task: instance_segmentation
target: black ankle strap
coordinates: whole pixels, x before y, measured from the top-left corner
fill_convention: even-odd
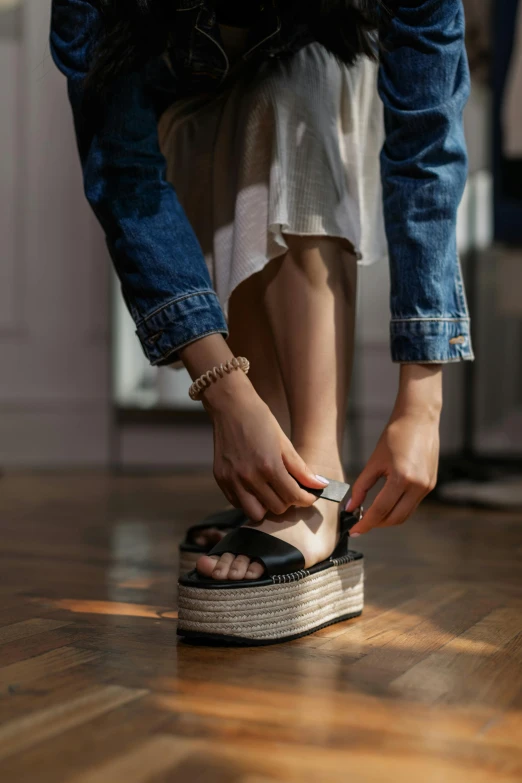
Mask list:
[[[334,559],[343,557],[349,553],[349,539],[351,528],[357,524],[362,517],[363,510],[362,507],[353,512],[347,512],[341,511],[340,516],[340,536],[339,541],[330,559]]]
[[[348,499],[347,497],[350,489],[350,485],[346,483],[337,481],[329,478],[329,484],[325,487],[321,489],[310,488],[298,482],[299,486],[314,495],[331,501],[340,503]]]

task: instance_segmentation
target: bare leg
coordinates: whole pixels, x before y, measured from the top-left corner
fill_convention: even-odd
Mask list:
[[[267,314],[280,364],[291,415],[291,438],[294,445],[316,473],[326,469],[333,478],[343,478],[341,454],[346,417],[348,392],[353,360],[356,284],[356,262],[354,256],[336,240],[327,238],[287,236],[290,251],[279,264],[279,269],[269,265],[265,268]]]
[[[263,301],[290,413],[292,442],[314,472],[333,478],[344,479],[341,452],[353,355],[356,283],[356,262],[354,257],[340,241],[328,238],[288,236],[289,253],[271,262],[261,273]],[[307,568],[327,557],[334,548],[338,534],[338,505],[320,499],[310,509],[292,508],[280,517],[269,513],[257,527],[298,547],[303,552]],[[199,572],[219,579],[259,578],[263,571],[262,565],[242,556],[226,554],[218,558],[202,557],[198,562]],[[271,383],[273,377],[264,369],[259,383],[266,387],[267,376]]]
[[[249,378],[258,394],[269,407],[287,436],[291,437],[291,424],[286,392],[282,377],[278,358],[268,317],[265,299],[266,293],[266,283],[263,270],[247,279],[232,293],[229,304],[229,345],[234,354],[246,356],[250,362]]]
[[[291,437],[291,423],[286,394],[264,301],[266,281],[260,272],[248,278],[235,289],[230,299],[228,317],[230,335],[228,343],[235,356],[246,356],[251,364],[249,377],[257,392],[269,407],[287,436]],[[198,545],[210,547],[222,539],[225,534],[223,530],[209,527],[200,533],[195,540]]]

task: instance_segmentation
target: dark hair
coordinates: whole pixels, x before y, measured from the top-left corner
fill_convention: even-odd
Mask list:
[[[316,39],[320,43],[340,61],[347,65],[352,65],[360,55],[365,55],[376,60],[377,52],[376,39],[374,34],[378,24],[378,10],[382,3],[378,0],[310,0],[298,0],[296,7],[297,14],[310,25]]]
[[[167,47],[169,34],[175,23],[176,0],[96,0],[103,17],[104,34],[95,51],[91,71],[87,78],[87,84],[97,92],[102,92],[116,78],[144,66],[151,58],[162,54]],[[318,42],[322,44],[343,63],[351,65],[361,53],[375,59],[376,48],[374,32],[377,26],[377,12],[381,0],[286,0],[278,0],[281,12],[296,20],[310,25]]]

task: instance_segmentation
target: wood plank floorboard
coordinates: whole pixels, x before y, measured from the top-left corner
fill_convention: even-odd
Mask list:
[[[522,778],[522,513],[455,508],[426,501],[406,526],[375,532],[356,541],[366,559],[366,604],[363,616],[290,643],[274,647],[234,649],[189,646],[179,642],[176,633],[177,549],[187,527],[224,503],[210,475],[115,476],[93,473],[4,476],[0,481],[0,779],[4,783],[291,783],[299,781],[374,783],[518,783]]]

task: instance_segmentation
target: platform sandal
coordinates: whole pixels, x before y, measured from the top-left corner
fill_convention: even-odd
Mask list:
[[[354,513],[340,512],[340,539],[330,557],[309,568],[305,568],[303,555],[296,547],[252,527],[240,527],[227,534],[209,553],[213,555],[228,553],[245,555],[261,563],[266,571],[258,580],[219,581],[201,576],[195,569],[179,579],[178,634],[190,642],[262,645],[292,640],[312,633],[329,625],[359,616],[363,611],[364,555],[349,549],[349,531],[361,519],[362,509]],[[340,503],[341,510],[347,500],[349,485],[332,480],[326,488],[319,490],[303,487],[317,496]]]
[[[195,543],[198,535],[211,528],[217,529],[226,533],[239,527],[246,522],[248,518],[242,509],[233,508],[215,512],[206,517],[199,523],[192,526],[188,529],[184,540],[179,547],[179,573],[182,575],[194,569],[197,561],[203,555],[209,553],[213,546],[213,544],[206,546]]]

